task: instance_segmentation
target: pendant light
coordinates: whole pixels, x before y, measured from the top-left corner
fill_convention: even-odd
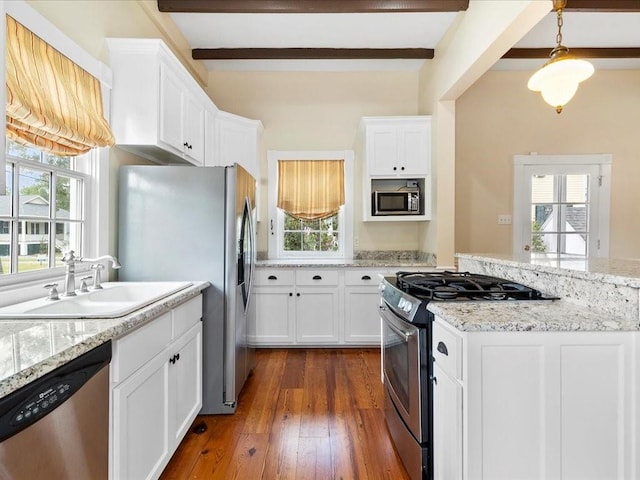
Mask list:
[[[557,114],[561,113],[563,107],[576,93],[579,83],[589,78],[594,73],[594,66],[589,62],[575,57],[569,54],[569,49],[562,45],[562,28],[563,24],[562,11],[566,4],[566,0],[553,0],[553,7],[557,15],[558,32],[556,38],[557,45],[550,53],[550,59],[538,70],[531,76],[528,82],[528,88],[533,91],[540,91],[544,100],[550,105],[556,108]]]

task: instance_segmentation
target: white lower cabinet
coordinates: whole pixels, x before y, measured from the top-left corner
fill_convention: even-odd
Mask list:
[[[145,480],[158,478],[201,408],[202,398],[202,297],[198,296],[137,330],[115,341],[111,370],[111,383],[110,479],[115,480]]]
[[[634,400],[634,335],[630,332],[461,332],[436,318],[433,336],[434,374],[436,381],[434,390],[434,469],[436,478],[481,479],[571,479],[592,480],[633,478],[636,465],[634,423],[636,406]],[[447,347],[438,349],[440,342]]]
[[[371,269],[356,268],[352,269],[345,269],[344,276],[345,287],[344,292],[344,327],[345,331],[344,340],[345,344],[364,345],[380,345],[381,339],[380,316],[378,310],[380,302],[379,284],[382,276],[388,273],[386,269]]]

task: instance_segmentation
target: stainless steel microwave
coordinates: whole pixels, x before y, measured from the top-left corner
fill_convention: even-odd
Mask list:
[[[419,190],[411,189],[413,190],[377,190],[372,193],[372,216],[398,215],[421,215],[420,209],[421,203]]]

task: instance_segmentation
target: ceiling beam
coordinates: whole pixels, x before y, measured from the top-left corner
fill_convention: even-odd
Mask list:
[[[566,12],[574,12],[578,11],[585,12],[640,12],[640,0],[567,0],[566,8],[562,9]]]
[[[262,60],[320,59],[432,59],[434,55],[434,49],[416,48],[385,48],[379,49],[357,48],[216,48],[214,49],[192,49],[192,56],[193,60],[235,60],[258,59]]]
[[[576,57],[592,59],[617,59],[640,58],[640,48],[580,48],[577,47],[569,49],[570,54]],[[549,58],[551,50],[551,48],[512,48],[501,57],[504,59],[540,59]]]
[[[454,12],[467,10],[470,0],[398,0],[394,1],[384,0],[231,0],[157,0],[160,12],[179,13],[379,13],[402,12]]]

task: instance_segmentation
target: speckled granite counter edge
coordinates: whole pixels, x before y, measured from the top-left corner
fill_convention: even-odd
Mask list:
[[[586,307],[581,307],[571,303],[560,300],[556,301],[525,301],[503,302],[467,302],[463,305],[451,302],[429,303],[427,309],[458,330],[465,332],[618,332],[622,331],[633,332],[640,331],[640,325],[633,320],[619,317],[604,317],[600,314]]]
[[[0,381],[0,399],[87,352],[108,341],[119,338],[171,310],[181,304],[198,295],[209,286],[209,282],[194,282],[191,286],[132,313],[122,317],[111,319],[81,319],[86,322],[101,322],[111,325],[98,333],[74,345]],[[65,322],[64,318],[50,321],[59,322]],[[43,320],[39,319],[32,322],[42,324]],[[20,322],[28,322],[31,320],[25,319]]]
[[[460,253],[455,255],[461,260],[466,259],[475,261],[486,262],[502,265],[510,267],[515,267],[533,271],[565,276],[585,280],[624,286],[628,286],[634,288],[640,288],[640,278],[636,278],[623,275],[618,275],[593,272],[588,272],[566,268],[562,268],[534,263],[529,263],[522,261],[491,256],[490,254],[464,254]]]

